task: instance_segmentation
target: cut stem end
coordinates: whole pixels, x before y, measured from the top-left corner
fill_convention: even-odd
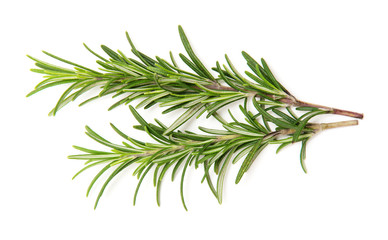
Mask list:
[[[309,125],[308,127],[316,130],[320,131],[328,129],[337,128],[341,127],[354,126],[358,125],[358,120],[352,120],[348,121],[344,121],[328,123],[314,124]]]
[[[301,107],[312,107],[319,108],[321,109],[330,111],[333,114],[339,115],[346,116],[359,119],[363,119],[363,115],[364,114],[351,111],[334,108],[329,107],[315,104],[305,102],[297,100],[293,103],[294,106]]]

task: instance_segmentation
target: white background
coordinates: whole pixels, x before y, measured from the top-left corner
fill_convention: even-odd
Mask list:
[[[0,239],[222,239],[388,239],[388,199],[387,110],[388,18],[386,1],[214,1],[37,1],[7,1],[1,5],[0,16],[1,115],[0,120],[1,161],[0,174]],[[98,169],[90,170],[72,182],[71,177],[82,166],[82,162],[67,159],[67,155],[77,153],[71,146],[75,144],[88,147],[98,146],[83,133],[86,124],[109,139],[118,140],[109,126],[110,121],[133,136],[148,140],[131,127],[135,122],[126,106],[110,112],[105,110],[115,101],[107,97],[80,108],[74,103],[61,110],[55,118],[46,116],[64,88],[50,89],[28,99],[24,97],[42,78],[28,70],[34,66],[25,54],[48,60],[40,50],[45,50],[85,65],[96,67],[95,60],[82,46],[83,41],[97,51],[101,43],[129,54],[130,49],[125,39],[125,31],[129,32],[138,48],[152,56],[158,55],[167,58],[169,49],[176,54],[183,51],[177,29],[178,24],[182,25],[200,58],[211,68],[217,59],[224,63],[223,54],[227,53],[239,69],[247,70],[240,52],[246,49],[254,58],[264,57],[282,83],[301,100],[362,112],[366,115],[358,126],[322,132],[308,143],[306,164],[309,174],[304,174],[299,165],[299,145],[287,147],[276,156],[274,147],[267,148],[239,184],[233,184],[239,165],[232,165],[226,177],[224,200],[220,206],[205,184],[200,184],[202,169],[190,169],[186,175],[185,194],[189,212],[185,211],[180,202],[178,181],[172,183],[167,176],[161,194],[161,207],[157,207],[151,178],[147,178],[139,193],[136,206],[132,206],[132,197],[137,181],[131,175],[132,169],[122,174],[108,187],[97,209],[92,210],[98,188],[93,190],[89,199],[85,197],[86,188]],[[159,117],[160,110],[152,107],[152,111],[140,111],[149,122],[158,117],[169,124],[177,114]],[[214,121],[201,118],[198,122],[191,121],[182,128],[194,129],[198,124],[218,128]],[[348,118],[326,118],[321,120],[344,120]]]

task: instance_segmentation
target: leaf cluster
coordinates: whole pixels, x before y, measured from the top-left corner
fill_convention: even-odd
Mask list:
[[[306,144],[310,137],[315,134],[316,129],[302,124],[308,116],[306,115],[298,118],[288,113],[283,112],[275,107],[264,108],[255,100],[254,105],[258,113],[254,114],[247,109],[247,102],[240,106],[240,110],[245,118],[245,123],[237,120],[230,110],[231,123],[219,118],[223,130],[198,127],[203,133],[196,133],[188,131],[173,131],[168,135],[164,135],[168,127],[155,118],[156,124],[149,123],[141,117],[137,111],[130,105],[130,110],[140,125],[133,126],[138,130],[145,131],[156,143],[145,143],[127,135],[111,123],[112,129],[125,139],[121,144],[112,143],[96,133],[90,128],[86,126],[86,134],[94,140],[108,147],[110,151],[93,150],[77,146],[73,146],[84,153],[69,156],[70,159],[84,160],[86,166],[77,173],[74,177],[89,168],[98,165],[104,165],[92,181],[87,191],[87,195],[101,175],[111,168],[116,168],[106,179],[98,195],[95,205],[96,207],[108,183],[120,172],[133,164],[137,165],[133,173],[139,180],[135,193],[133,203],[135,204],[137,195],[141,184],[146,175],[153,169],[153,182],[156,189],[156,196],[157,204],[160,205],[160,189],[162,181],[167,171],[171,168],[171,180],[175,179],[178,171],[183,167],[181,175],[180,192],[183,205],[187,211],[183,193],[183,183],[187,167],[193,165],[197,168],[202,165],[204,172],[203,181],[206,181],[210,189],[219,202],[222,203],[222,191],[225,174],[230,163],[234,164],[242,160],[235,182],[239,183],[241,179],[261,152],[269,144],[279,144],[277,152],[286,146],[295,142],[302,142],[301,155],[301,166],[305,172],[304,161],[305,156]],[[211,177],[210,168],[218,176],[214,185]],[[278,126],[275,131],[271,127],[274,123]],[[278,117],[273,117],[269,112],[277,114]]]
[[[179,32],[188,57],[183,54],[179,54],[180,59],[194,72],[189,72],[179,67],[170,51],[170,61],[158,57],[152,58],[137,50],[127,33],[127,39],[131,46],[136,59],[127,57],[120,49],[116,52],[104,45],[100,46],[109,58],[103,57],[92,50],[85,44],[86,49],[98,58],[97,63],[100,67],[97,71],[64,59],[47,52],[43,51],[46,55],[74,67],[72,69],[61,67],[29,56],[38,68],[32,69],[33,72],[43,74],[45,79],[37,85],[33,91],[28,94],[28,97],[47,88],[60,85],[70,85],[63,93],[49,115],[55,115],[60,109],[86,92],[96,87],[101,89],[98,95],[83,101],[81,105],[103,96],[113,94],[114,98],[120,99],[109,108],[109,110],[123,104],[128,104],[137,99],[141,100],[136,107],[142,107],[146,109],[156,104],[166,108],[163,113],[171,112],[177,109],[186,109],[185,113],[172,124],[170,128],[166,130],[166,134],[176,129],[190,118],[197,114],[197,118],[206,111],[209,118],[221,108],[231,103],[253,96],[260,96],[265,104],[276,106],[286,106],[280,99],[290,94],[275,78],[264,59],[262,59],[260,64],[245,52],[242,53],[252,72],[246,71],[244,76],[238,72],[227,55],[225,57],[227,64],[222,66],[217,62],[213,70],[219,74],[215,78],[194,53],[183,29],[179,26]]]
[[[103,166],[90,183],[87,192],[88,196],[95,183],[110,169],[114,169],[107,177],[100,190],[95,203],[96,207],[107,186],[114,177],[132,165],[137,165],[133,173],[139,180],[134,197],[134,205],[143,179],[153,171],[153,182],[156,189],[156,199],[159,206],[161,184],[167,172],[171,170],[171,180],[175,179],[178,172],[181,171],[180,193],[184,208],[186,208],[183,192],[183,183],[188,166],[203,167],[204,171],[203,181],[206,181],[211,191],[221,204],[224,178],[229,165],[240,162],[240,168],[234,182],[239,182],[262,151],[270,144],[278,144],[277,153],[286,146],[301,141],[300,163],[304,172],[307,172],[304,163],[307,142],[313,135],[322,129],[322,125],[310,123],[311,119],[319,115],[333,113],[362,119],[362,114],[322,106],[299,101],[277,80],[264,59],[258,62],[245,52],[241,52],[250,70],[243,75],[237,70],[227,55],[225,55],[225,65],[218,62],[209,71],[194,52],[181,26],[178,27],[179,34],[186,53],[178,55],[186,68],[179,67],[172,53],[168,54],[171,59],[167,60],[157,56],[153,58],[138,50],[127,33],[126,35],[134,57],[128,57],[120,50],[115,51],[104,45],[100,46],[106,56],[102,56],[92,50],[84,43],[85,48],[97,58],[98,70],[94,70],[44,51],[46,55],[72,67],[67,68],[48,63],[30,56],[37,66],[31,71],[43,74],[44,79],[27,96],[32,95],[48,88],[61,85],[68,85],[49,115],[54,115],[63,107],[92,89],[99,88],[99,94],[82,102],[80,106],[104,96],[111,95],[118,100],[109,109],[113,109],[121,105],[127,105],[139,124],[135,128],[145,132],[153,139],[154,143],[144,142],[127,135],[111,123],[112,129],[125,140],[119,144],[109,141],[86,126],[86,134],[110,150],[104,151],[73,146],[83,153],[69,156],[72,159],[85,160],[85,166],[74,177],[88,169],[99,165]],[[155,118],[155,124],[147,122],[131,105],[136,99],[137,103],[136,108],[149,108],[155,105],[165,108],[163,113],[168,113],[178,109],[186,109],[169,127]],[[176,130],[192,117],[199,117],[205,113],[207,117],[214,116],[219,122],[223,130],[199,127],[202,133]],[[229,111],[231,122],[224,120],[217,112],[225,106],[243,99],[243,104],[238,107],[244,117],[244,122],[240,121]],[[337,125],[323,125],[327,128],[355,125],[355,121]],[[249,111],[248,102],[252,102],[255,113]],[[211,168],[217,178],[214,182],[211,176]]]

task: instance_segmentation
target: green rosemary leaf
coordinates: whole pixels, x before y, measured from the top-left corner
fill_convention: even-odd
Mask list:
[[[101,197],[104,191],[109,183],[117,174],[130,165],[134,162],[134,160],[132,161],[128,161],[123,163],[114,170],[106,180],[101,188],[99,193],[98,194],[97,198],[95,202],[94,208],[95,210]]]
[[[245,74],[255,81],[261,85],[262,85],[267,88],[274,89],[278,89],[275,87],[268,81],[263,77],[260,78],[247,71],[245,71]],[[262,74],[258,71],[260,74],[258,75]]]
[[[195,114],[204,107],[205,104],[201,104],[194,107],[190,108],[178,118],[175,121],[164,133],[164,135],[168,135],[169,134],[177,128],[187,121]]]
[[[254,119],[253,115],[248,112],[246,107],[247,99],[245,99],[244,103],[244,107],[240,106],[242,105],[239,106],[240,110],[244,115],[246,117],[245,120],[261,132],[264,133],[268,133],[268,131],[259,123]]]
[[[187,97],[181,98],[177,98],[177,100],[174,100],[166,102],[160,104],[159,106],[164,107],[168,106],[172,106],[188,102],[191,102],[197,100],[201,98],[202,100],[202,97],[197,95],[198,96]]]
[[[136,108],[139,108],[144,106],[148,106],[148,105],[153,103],[155,101],[159,99],[169,95],[171,93],[167,92],[161,92],[163,93],[156,94],[152,97],[146,98],[137,105]]]
[[[307,173],[307,171],[305,167],[304,161],[306,157],[306,148],[307,142],[309,138],[307,138],[302,140],[302,144],[300,154],[300,163],[302,168],[305,173]]]
[[[238,184],[240,181],[245,172],[249,169],[253,162],[261,152],[268,144],[268,142],[264,143],[261,143],[263,142],[259,140],[254,145],[248,154],[241,166],[237,176],[236,179],[235,183]]]
[[[178,159],[184,155],[186,155],[192,150],[188,149],[180,152],[179,151],[175,153],[169,153],[162,157],[158,158],[155,159],[154,162],[160,164],[168,163],[169,162],[174,159]]]
[[[266,111],[262,108],[261,108],[259,103],[253,97],[252,101],[256,109],[267,119],[280,127],[285,128],[292,128],[290,129],[296,128],[296,126],[291,124],[287,122],[274,117],[271,115]]]
[[[80,83],[77,82],[73,84],[68,88],[65,91],[61,96],[56,105],[52,111],[52,115],[55,116],[55,115],[59,109],[65,105],[69,102],[70,99],[68,99],[68,101],[65,101],[69,93],[79,86]]]
[[[223,101],[217,102],[210,105],[205,109],[209,112],[208,113],[206,117],[208,118],[213,115],[221,108],[233,102],[235,102],[244,98],[244,96],[238,96],[238,95],[236,96],[227,98]]]
[[[261,137],[262,135],[261,133],[253,132],[251,132],[245,129],[230,125],[224,125],[224,128],[233,133],[238,134],[239,134],[247,136]]]
[[[157,205],[160,206],[160,190],[162,181],[165,174],[168,169],[171,165],[170,163],[166,163],[163,168],[160,174],[157,182],[156,191],[156,197]]]
[[[282,118],[286,121],[290,123],[291,124],[296,124],[297,120],[294,119],[283,112],[277,109],[272,109],[273,112]]]
[[[185,203],[183,189],[184,178],[186,173],[187,168],[191,160],[191,158],[188,158],[186,161],[185,166],[184,164],[183,170],[181,176],[180,189],[180,193],[181,199],[183,206],[186,211],[188,210]]]
[[[74,66],[88,71],[89,72],[99,75],[102,74],[98,72],[86,67],[80,65],[64,59],[56,56],[52,54],[45,51],[42,52],[49,56],[63,62]]]
[[[181,158],[177,160],[177,162],[174,167],[171,175],[171,181],[174,181],[176,174],[180,166],[186,158],[188,156],[185,156],[181,157]]]
[[[178,26],[179,33],[181,38],[181,40],[186,51],[190,57],[193,62],[202,73],[208,78],[212,80],[214,80],[214,78],[202,63],[196,55],[192,49],[192,48],[181,26]]]
[[[250,142],[252,143],[248,143],[243,150],[240,151],[234,158],[232,163],[234,164],[238,162],[241,158],[249,153],[252,148],[254,144],[254,142]]]
[[[36,65],[41,68],[47,70],[51,70],[58,73],[66,73],[73,74],[74,72],[74,70],[69,69],[57,66],[43,61],[33,57],[29,55],[26,56],[36,62]]]
[[[132,49],[131,49],[134,54],[145,64],[148,66],[155,66],[153,65],[157,62],[150,58],[144,54],[138,51],[131,40],[129,35],[127,31],[126,33],[126,37]]]
[[[223,130],[211,129],[205,127],[199,126],[198,128],[202,131],[206,133],[218,135],[227,135],[232,134],[231,132]]]
[[[206,78],[207,77],[205,73],[203,73],[201,69],[200,69],[184,55],[180,53],[179,56],[184,63],[191,69],[200,76],[204,78]]]
[[[131,149],[115,144],[112,143],[103,138],[96,133],[90,128],[87,126],[85,127],[87,131],[86,134],[94,140],[104,145],[120,151],[125,152],[131,152]]]
[[[129,97],[124,97],[124,98],[118,101],[109,107],[108,110],[110,111],[127,102],[127,101],[131,101],[127,98]],[[80,104],[80,105],[82,104],[83,105],[99,97],[97,95],[96,97],[88,99],[88,100]],[[140,93],[135,93],[139,95],[136,96],[140,96],[142,94]]]
[[[271,80],[272,83],[279,89],[284,91],[289,94],[289,93],[275,78],[268,66],[265,60],[263,58],[261,59],[262,65],[267,75]]]
[[[296,129],[295,133],[293,135],[293,142],[297,142],[299,139],[299,137],[302,132],[305,128],[309,120],[314,117],[321,114],[324,114],[328,111],[317,110],[319,111],[312,112],[303,119],[303,121],[301,121]]]
[[[290,117],[291,116],[296,120],[298,120],[298,117],[290,107],[286,107],[286,110],[290,113]]]
[[[172,65],[165,60],[157,56],[155,57],[158,62],[158,64],[155,64],[158,66],[165,69],[166,70],[172,73],[175,73],[173,68]]]
[[[88,197],[89,194],[93,186],[100,176],[112,166],[109,164],[108,164],[98,172],[92,180],[88,187],[86,195]]]
[[[97,95],[97,96],[92,97],[80,103],[79,106],[82,106],[94,100],[99,98],[100,96]],[[51,115],[50,113],[49,115]]]
[[[131,111],[133,115],[140,124],[146,128],[156,137],[161,140],[166,142],[170,142],[170,140],[165,137],[164,136],[160,134],[151,127],[137,112],[132,106],[129,106]]]
[[[99,160],[101,161],[97,161],[93,163],[89,164],[77,172],[72,178],[73,181],[79,174],[80,174],[86,170],[99,164],[105,163],[110,160]]]
[[[205,172],[204,176],[207,182],[210,189],[214,196],[218,199],[218,194],[213,184],[209,173],[209,168],[207,160],[206,162],[205,160],[203,164],[204,168],[204,172]]]
[[[217,66],[215,70],[220,74],[221,79],[225,81],[228,85],[234,89],[239,90],[244,90],[240,87],[237,87],[237,84],[233,83],[233,80],[226,76],[223,70],[222,70],[220,65],[218,61],[216,62],[216,66]]]
[[[234,145],[229,143],[224,143],[222,150],[218,151],[213,157],[209,158],[208,162],[209,166],[210,166],[217,163],[218,162],[223,159],[224,155],[232,149]],[[218,173],[217,170],[217,166],[215,169],[216,174]]]
[[[237,146],[236,146],[232,148],[227,155],[223,163],[220,171],[218,175],[217,184],[217,191],[218,201],[220,205],[222,203],[223,185],[226,172],[226,171],[229,164],[233,154],[237,148]]]
[[[180,70],[178,70],[179,68],[176,62],[172,52],[170,50],[169,55],[172,63],[175,68],[175,70],[177,70],[180,74]]]
[[[320,110],[318,108],[314,107],[297,107],[296,110],[303,111],[308,111],[308,112]]]
[[[153,166],[153,164],[150,164],[142,174],[139,180],[134,194],[133,200],[133,204],[135,207],[136,201],[136,197],[137,199],[138,192],[143,181],[143,180],[149,171]]]
[[[153,182],[153,186],[156,187],[158,174],[159,168],[163,165],[157,164],[155,169],[154,171]]]
[[[92,50],[84,43],[83,42],[84,47],[91,53],[102,60],[106,62],[107,62],[109,61],[98,54],[96,53]]]
[[[242,51],[242,54],[243,56],[246,60],[248,65],[251,69],[256,75],[259,75],[259,70],[258,72],[256,66],[260,66],[258,62],[252,58],[249,54],[244,51]]]
[[[95,154],[110,154],[110,152],[101,151],[97,151],[95,150],[89,149],[82,147],[74,145],[73,144],[73,148],[77,149],[78,150],[86,153]]]
[[[118,50],[117,51],[117,52],[122,60],[127,64],[125,65],[128,65],[132,67],[134,69],[141,70],[139,71],[144,70],[147,68],[138,67],[140,66],[136,64],[129,59],[122,51]],[[142,65],[144,66],[145,65],[141,64]]]
[[[47,88],[60,85],[64,84],[73,83],[77,81],[77,80],[73,79],[75,80],[66,80],[55,82],[49,83],[39,87],[40,88],[37,88],[32,91],[26,95],[27,97],[31,96],[36,93],[41,91]]]
[[[238,126],[245,129],[246,130],[250,132],[256,132],[258,131],[257,128],[251,126],[251,125],[240,122],[234,122],[229,124],[233,126]],[[261,134],[263,134],[262,132]]]
[[[109,56],[113,59],[120,62],[122,61],[121,57],[115,52],[111,49],[108,47],[104,45],[101,45],[102,50]]]
[[[209,98],[208,96],[197,96],[197,98],[192,101],[187,102],[181,107],[186,108],[194,107],[194,106],[199,104],[203,101]]]
[[[150,57],[143,53],[139,51],[137,51],[139,59],[140,57],[140,56],[147,62],[149,66],[156,66],[154,65],[158,62],[156,61]],[[133,49],[132,52],[134,52]]]
[[[288,142],[280,144],[276,151],[276,153],[279,153],[280,151],[281,150],[288,145],[292,143],[291,142]]]
[[[178,104],[180,105],[173,106],[163,111],[162,114],[166,114],[173,111],[178,110],[176,109],[181,109],[184,104]]]
[[[150,155],[148,155],[144,157],[140,157],[138,160],[139,165],[138,166],[133,172],[132,174],[133,176],[137,176],[137,179],[140,179],[141,175],[146,168],[152,161],[152,156]]]
[[[116,63],[118,62],[112,62],[111,64],[117,69],[126,74],[130,76],[140,76],[140,73],[135,71],[133,70],[136,70],[131,67],[127,65]]]
[[[99,160],[104,160],[117,159],[122,154],[115,154],[109,153],[111,154],[89,154],[71,155],[67,157],[70,159],[86,160],[90,159]]]
[[[212,143],[207,143],[205,144],[204,144],[202,148],[197,151],[195,159],[195,168],[197,169],[200,163],[203,163],[201,162],[199,161],[201,160],[205,161],[207,159],[204,157],[201,159],[200,159],[203,154],[204,156],[204,153],[211,144]]]
[[[243,80],[244,78],[237,70],[232,63],[227,55],[228,54],[225,54],[225,58],[229,66],[235,75],[238,79]]]

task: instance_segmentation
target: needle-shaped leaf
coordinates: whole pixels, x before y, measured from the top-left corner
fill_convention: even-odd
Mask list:
[[[184,186],[184,179],[186,172],[188,166],[191,160],[190,158],[188,159],[187,159],[182,172],[181,176],[180,189],[180,193],[181,199],[183,206],[187,212],[187,208],[185,203],[183,190]]]
[[[294,135],[293,136],[293,142],[297,142],[300,135],[305,128],[309,120],[314,117],[321,114],[324,114],[328,111],[318,110],[313,112],[312,112],[307,115],[299,124],[295,131]]]
[[[226,171],[232,157],[232,156],[237,148],[237,146],[236,146],[231,149],[225,158],[218,176],[217,183],[217,191],[218,201],[221,205],[222,202],[223,186],[225,175],[226,175]]]
[[[99,193],[95,202],[94,208],[95,210],[101,197],[104,191],[111,180],[120,172],[131,164],[132,164],[134,160],[132,161],[128,161],[123,163],[116,168],[110,175],[106,180],[101,188]]]
[[[202,72],[210,79],[214,80],[214,78],[206,68],[196,55],[192,49],[192,48],[181,26],[178,27],[178,28],[181,39],[181,40],[186,51],[190,57],[193,62],[198,68]]]
[[[72,62],[59,57],[45,51],[42,52],[49,56],[63,62],[74,66],[85,70],[94,74],[100,75],[101,73],[98,72],[91,69],[78,64]]]
[[[169,134],[180,126],[187,121],[194,115],[202,109],[205,104],[200,104],[196,106],[191,108],[190,108],[178,118],[174,121],[174,123],[170,125],[170,126],[164,133],[164,135],[168,135]]]
[[[113,59],[117,61],[122,61],[121,57],[118,55],[120,54],[118,54],[108,47],[104,45],[101,45],[102,50],[109,56]]]
[[[268,120],[272,122],[278,126],[284,128],[296,128],[296,126],[285,121],[277,118],[268,113],[267,111],[262,108],[261,107],[259,103],[257,102],[255,98],[253,98],[252,101],[255,107],[263,116],[264,117]]]
[[[140,179],[139,180],[134,194],[133,201],[133,205],[137,204],[136,203],[136,199],[137,199],[138,192],[143,181],[143,180],[149,171],[153,166],[153,164],[150,164],[147,168],[142,174]]]
[[[306,157],[306,147],[308,139],[308,138],[302,140],[302,144],[300,154],[300,163],[302,168],[305,173],[307,173],[307,171],[305,167],[304,161]]]
[[[257,157],[264,148],[268,143],[262,143],[262,138],[255,143],[249,152],[247,156],[244,160],[240,168],[236,178],[235,182],[237,185],[240,181],[245,172],[246,172],[252,163]]]
[[[218,194],[216,189],[215,189],[213,184],[209,173],[209,169],[210,167],[208,166],[208,162],[206,161],[205,160],[203,165],[204,167],[204,172],[205,172],[204,176],[207,182],[210,189],[214,196],[218,199]]]

